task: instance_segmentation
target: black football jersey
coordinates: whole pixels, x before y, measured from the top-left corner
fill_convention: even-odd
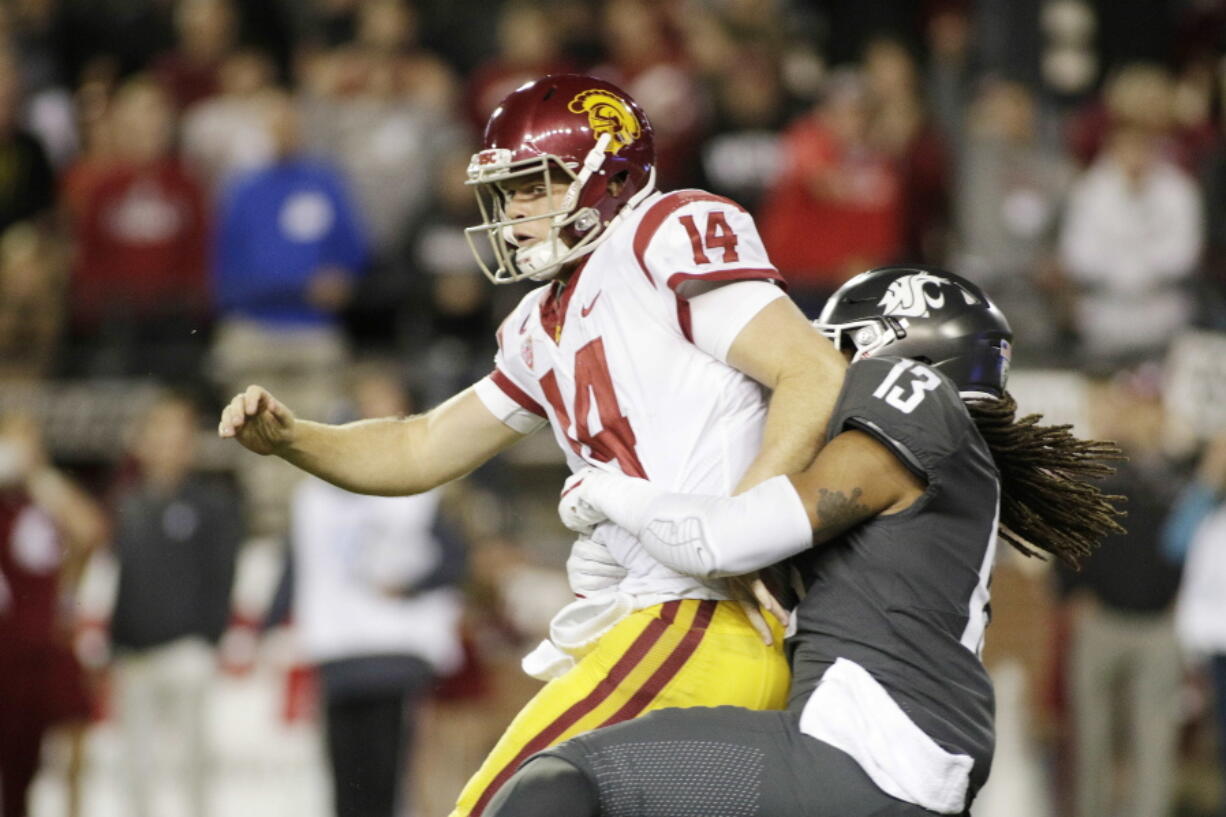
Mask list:
[[[950,380],[920,362],[884,356],[859,362],[850,367],[828,431],[828,439],[853,428],[869,433],[893,450],[902,462],[927,482],[926,492],[901,513],[875,517],[838,538],[793,558],[807,592],[796,610],[796,631],[788,642],[794,673],[789,707],[799,712],[828,667],[841,656],[864,667],[918,726],[946,751],[972,756],[971,792],[977,791],[987,777],[994,745],[992,686],[979,657],[988,616],[988,588],[995,551],[999,501],[999,478],[991,454]]]

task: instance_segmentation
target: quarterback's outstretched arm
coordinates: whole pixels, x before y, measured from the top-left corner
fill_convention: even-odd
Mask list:
[[[922,494],[926,486],[880,442],[861,431],[847,431],[837,436],[801,475],[773,477],[736,496],[722,497],[670,493],[640,479],[589,469],[573,478],[559,508],[565,524],[578,529],[607,519],[634,533],[646,550],[661,563],[680,572],[707,578],[742,574],[763,568],[834,537],[868,518],[905,509]]]
[[[235,439],[256,453],[277,455],[311,474],[352,492],[389,496],[421,493],[467,473],[525,437],[495,417],[470,387],[425,414],[404,418],[382,418],[337,425],[300,420],[263,387],[252,386],[234,398],[222,413],[218,435]]]

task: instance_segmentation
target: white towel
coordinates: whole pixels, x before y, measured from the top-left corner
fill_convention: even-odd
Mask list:
[[[543,641],[522,659],[521,666],[526,674],[537,679],[547,681],[560,677],[574,667],[577,661],[593,649],[600,638],[614,626],[637,608],[635,597],[621,592],[611,592],[594,597],[577,599],[561,609],[550,622],[550,638]]]
[[[942,814],[958,814],[964,811],[973,760],[969,755],[948,753],[914,723],[867,670],[851,660],[839,658],[825,673],[805,706],[800,719],[800,730],[851,755],[882,791],[894,797]]]

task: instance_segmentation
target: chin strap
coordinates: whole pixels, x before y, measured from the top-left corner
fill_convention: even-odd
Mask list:
[[[612,134],[604,133],[599,136],[594,147],[588,153],[579,172],[565,194],[561,208],[569,214],[577,206],[579,194],[595,172],[599,170],[603,165],[607,148],[613,138]]]

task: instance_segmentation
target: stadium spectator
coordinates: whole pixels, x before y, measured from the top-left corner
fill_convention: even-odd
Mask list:
[[[433,199],[425,216],[407,237],[407,247],[387,283],[400,282],[398,290],[385,289],[383,297],[369,297],[372,307],[376,300],[397,306],[397,346],[404,352],[415,356],[424,375],[421,384],[424,404],[436,405],[480,375],[492,352],[489,340],[496,325],[493,307],[497,293],[492,293],[487,281],[474,269],[472,252],[462,230],[480,218],[475,197],[465,181],[471,150],[463,145],[444,154],[434,170]]]
[[[131,452],[137,471],[135,479],[118,490],[114,500],[115,527],[112,545],[118,568],[118,585],[110,625],[114,687],[127,767],[128,814],[138,817],[160,813],[154,806],[154,792],[166,780],[191,817],[205,817],[213,763],[207,748],[206,713],[216,673],[215,647],[229,621],[231,588],[241,533],[239,504],[232,491],[196,473],[197,411],[192,401],[170,393],[156,400],[134,425]]]
[[[44,232],[29,224],[17,224],[0,234],[0,382],[16,380],[35,382],[49,375],[55,362],[65,311],[65,278],[63,261]]]
[[[1226,140],[1222,140],[1209,156],[1200,180],[1204,197],[1205,249],[1204,259],[1201,266],[1203,298],[1199,317],[1208,327],[1219,331],[1226,330]]]
[[[686,187],[697,176],[699,157],[698,145],[705,132],[706,101],[703,91],[679,46],[665,7],[645,0],[607,0],[599,10],[606,60],[591,73],[615,81],[640,103],[653,123],[659,184],[664,190]]]
[[[1040,138],[1036,96],[1022,83],[995,80],[984,83],[970,112],[956,194],[957,230],[960,237],[961,266],[969,277],[984,286],[1014,321],[1022,360],[1056,360],[1063,351],[1069,326],[1070,294],[1058,273],[1055,248],[1060,215],[1073,180],[1073,165]]]
[[[900,256],[913,262],[943,264],[950,241],[951,213],[951,176],[948,153],[943,136],[932,122],[920,93],[918,68],[911,52],[897,39],[882,36],[869,42],[862,61],[865,80],[872,103],[872,142],[893,156],[899,172],[903,219]]]
[[[1226,780],[1226,600],[1221,591],[1226,584],[1226,435],[1219,435],[1206,443],[1195,476],[1184,489],[1163,531],[1165,555],[1172,561],[1183,565],[1182,578],[1175,605],[1175,632],[1185,653],[1195,664],[1203,664],[1207,670],[1212,699],[1210,704],[1215,720],[1216,741],[1219,754],[1219,780]],[[1226,814],[1226,794],[1219,795],[1221,809]]]
[[[356,35],[358,12],[362,4],[361,0],[327,0],[327,2],[304,4],[295,4],[294,12],[298,18],[299,36],[300,42],[309,49],[328,49],[352,42]]]
[[[22,121],[32,134],[38,138],[54,167],[59,170],[75,155],[78,145],[69,78],[61,57],[62,47],[59,10],[54,3],[43,0],[8,4],[0,14],[0,29],[5,29],[20,71],[20,86],[23,90]]]
[[[341,175],[329,164],[302,156],[299,116],[291,98],[280,91],[266,93],[260,101],[274,140],[275,163],[237,178],[221,202],[213,258],[213,280],[220,320],[212,353],[213,376],[228,392],[254,382],[270,382],[308,408],[312,416],[327,416],[340,391],[339,376],[349,353],[339,316],[350,300],[355,279],[365,272],[368,254],[366,230],[345,189]],[[267,459],[244,458],[239,465],[240,479],[250,507],[253,532],[276,533],[286,530],[289,494],[295,477],[292,470]]]
[[[207,228],[203,190],[172,153],[174,114],[162,89],[146,76],[129,79],[116,94],[109,125],[114,134],[114,161],[98,170],[82,195],[79,217],[73,225],[78,251],[73,274],[71,312],[75,331],[73,356],[79,373],[102,375],[149,375],[183,379],[198,370],[210,313],[205,270]]]
[[[781,170],[783,154],[780,131],[796,112],[796,103],[787,91],[777,63],[770,53],[734,52],[735,60],[727,69],[710,78],[713,113],[710,137],[704,141],[701,150],[701,168],[705,188],[740,202],[752,212],[757,212],[762,198]]]
[[[177,110],[182,112],[192,105],[216,94],[220,87],[219,75],[225,58],[237,41],[237,22],[234,8],[229,0],[182,0],[174,5],[174,21],[177,38],[176,47],[154,59],[151,66],[152,73],[165,88]]]
[[[1102,548],[1087,559],[1080,573],[1061,572],[1071,630],[1066,683],[1071,720],[1073,762],[1073,814],[1077,817],[1103,817],[1112,813],[1144,817],[1169,814],[1173,803],[1180,707],[1182,668],[1173,626],[1172,606],[1179,580],[1179,568],[1163,555],[1162,531],[1183,479],[1162,448],[1163,410],[1155,372],[1140,368],[1130,375],[1120,375],[1096,390],[1091,419],[1095,433],[1118,442],[1127,457],[1103,483],[1103,491],[1128,497],[1127,531],[1106,537]],[[1122,743],[1116,739],[1123,724],[1127,729],[1128,784],[1117,785],[1121,774],[1113,763]]]
[[[291,529],[295,625],[308,659],[316,666],[321,685],[327,754],[332,775],[335,817],[394,817],[405,812],[405,773],[410,764],[418,711],[435,678],[458,668],[462,654],[459,638],[461,603],[458,585],[464,577],[465,549],[439,515],[440,490],[409,497],[372,497],[349,493],[319,480],[307,478],[295,490]],[[350,382],[350,391],[361,419],[407,415],[412,412],[402,383],[390,367],[359,366]]]
[[[816,315],[826,297],[853,274],[894,258],[902,248],[904,225],[902,181],[890,155],[871,142],[871,101],[862,77],[852,69],[841,69],[828,77],[820,104],[785,130],[782,174],[765,199],[762,210],[762,235],[769,254],[789,283],[798,302],[807,313]]]
[[[405,229],[421,216],[428,202],[433,170],[442,149],[454,141],[458,134],[455,120],[415,98],[403,84],[408,72],[401,69],[406,57],[394,53],[369,50],[338,55],[353,66],[353,87],[346,92],[335,91],[326,95],[311,95],[304,100],[304,150],[311,155],[327,157],[345,177],[366,226],[375,263],[386,262],[402,240]]]
[[[497,53],[484,61],[473,71],[468,79],[464,104],[470,126],[476,131],[480,131],[499,101],[516,88],[542,75],[573,72],[576,66],[563,55],[555,22],[542,3],[514,0],[505,4],[499,12],[497,31]]]
[[[0,652],[4,666],[0,679],[0,816],[26,817],[28,790],[39,768],[42,739],[56,725],[70,729],[70,759],[67,814],[80,815],[79,773],[82,762],[81,730],[91,715],[92,702],[80,668],[69,645],[75,589],[88,555],[106,539],[106,519],[93,500],[49,461],[36,427],[31,419],[12,415],[0,417]]]
[[[76,119],[80,146],[78,154],[59,176],[58,181],[61,222],[71,232],[78,229],[85,213],[88,200],[99,180],[105,177],[117,160],[117,149],[111,117],[112,99],[115,88],[117,66],[111,61],[99,60],[92,63],[75,92]]]
[[[423,46],[419,36],[419,12],[409,0],[366,0],[357,6],[356,31],[353,43],[357,51],[366,54],[394,58],[391,63],[397,76],[393,82],[406,104],[431,111],[440,118],[459,118],[459,81],[452,69],[433,51]]]
[[[182,130],[182,153],[185,162],[215,198],[236,175],[265,166],[273,160],[272,140],[260,103],[262,93],[270,89],[275,69],[267,55],[251,50],[242,50],[229,55],[223,60],[219,72],[219,93],[195,104],[184,112]]]
[[[970,3],[959,0],[940,0],[932,4],[925,30],[928,57],[923,76],[924,92],[930,105],[935,123],[956,157],[960,157],[968,109],[971,104],[976,76],[972,46],[972,22],[970,18]]]
[[[1188,285],[1201,255],[1204,231],[1200,195],[1194,182],[1180,168],[1160,155],[1154,134],[1137,127],[1120,127],[1114,131],[1108,148],[1073,186],[1060,238],[1060,260],[1076,289],[1075,321],[1085,358],[1122,362],[1162,354],[1172,337],[1188,324],[1195,311]]]
[[[1156,140],[1155,150],[1166,160],[1173,162],[1189,173],[1198,173],[1205,157],[1214,144],[1214,132],[1206,112],[1196,108],[1212,105],[1194,71],[1178,83],[1170,71],[1161,64],[1138,62],[1124,65],[1109,76],[1099,97],[1092,100],[1068,118],[1066,132],[1070,153],[1084,166],[1090,166],[1109,145],[1113,132],[1120,127],[1135,127],[1149,132]]]
[[[64,81],[64,71],[57,49],[55,25],[57,21],[55,4],[44,0],[7,4],[0,13],[0,36],[10,44],[17,57],[20,85],[30,96],[36,96],[39,92],[61,86]]]
[[[9,169],[0,176],[0,232],[19,221],[34,219],[45,220],[50,214],[54,204],[55,190],[54,172],[43,147],[20,123],[22,98],[16,56],[8,50],[0,50],[0,165]]]

